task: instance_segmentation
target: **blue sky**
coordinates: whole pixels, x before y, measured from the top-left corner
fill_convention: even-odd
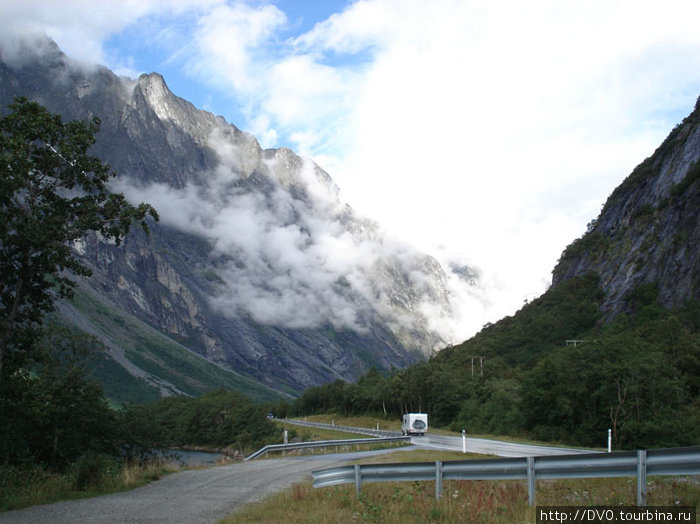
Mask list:
[[[585,2],[553,0],[362,0],[358,1],[154,0],[36,0],[32,2],[5,0],[0,4],[1,35],[46,33],[70,56],[86,62],[99,63],[127,76],[154,71],[162,73],[174,93],[254,134],[264,147],[286,146],[315,159],[336,181],[344,198],[362,213],[381,222],[387,230],[443,260],[479,267],[489,303],[486,317],[479,311],[479,321],[494,321],[546,290],[552,269],[564,247],[584,232],[588,222],[596,217],[607,196],[645,157],[649,156],[673,127],[691,111],[700,92],[700,5],[697,1],[591,0]]]

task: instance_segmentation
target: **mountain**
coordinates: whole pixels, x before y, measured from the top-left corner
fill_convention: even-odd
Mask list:
[[[294,395],[310,386],[338,379],[353,380],[372,367],[386,371],[413,363],[446,343],[446,333],[438,327],[453,313],[445,272],[436,260],[385,236],[378,224],[359,216],[341,198],[330,176],[319,166],[286,148],[262,149],[255,137],[174,95],[158,73],[143,75],[136,80],[118,77],[106,68],[74,63],[49,40],[3,49],[0,58],[0,107],[4,109],[18,95],[37,101],[66,120],[100,117],[101,127],[92,151],[117,173],[112,187],[135,201],[149,201],[160,213],[161,221],[153,225],[150,237],[135,230],[117,247],[93,234],[74,244],[75,252],[94,274],[81,281],[77,301],[60,306],[61,320],[101,339],[111,355],[111,367],[163,394],[181,393],[188,381],[187,352],[192,352],[238,380],[240,390],[256,382],[279,394]],[[153,351],[156,337],[169,348],[167,353]]]
[[[646,286],[658,291],[658,301],[663,307],[672,308],[682,306],[688,299],[700,299],[700,97],[693,112],[676,127],[654,153],[640,164],[608,198],[598,218],[589,224],[588,231],[565,250],[553,272],[553,286],[590,271],[600,275],[600,286],[606,293],[601,306],[605,321],[609,321],[621,313],[632,311],[634,290]]]

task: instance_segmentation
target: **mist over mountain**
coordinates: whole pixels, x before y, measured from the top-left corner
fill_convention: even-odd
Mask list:
[[[81,282],[82,293],[112,309],[112,316],[128,315],[153,327],[177,343],[219,365],[280,390],[293,393],[336,378],[353,380],[373,366],[383,370],[406,366],[453,341],[451,328],[456,312],[450,283],[459,280],[465,288],[477,288],[478,274],[465,266],[444,269],[435,259],[389,237],[377,223],[357,215],[339,196],[339,190],[323,168],[285,148],[263,150],[254,136],[172,94],[160,74],[153,73],[134,79],[120,78],[104,67],[79,64],[70,60],[49,40],[3,43],[0,58],[0,106],[4,112],[15,96],[27,96],[68,120],[98,117],[103,121],[92,153],[108,163],[117,174],[112,187],[134,201],[148,201],[162,216],[149,238],[136,230],[118,248],[93,235],[75,244],[75,251],[93,271],[93,276]],[[95,308],[66,303],[61,309],[64,320],[100,337],[129,374],[157,382],[161,388],[177,390],[162,377],[154,377],[136,357],[124,358],[115,334],[96,317]],[[143,347],[143,341],[131,340],[133,348]]]

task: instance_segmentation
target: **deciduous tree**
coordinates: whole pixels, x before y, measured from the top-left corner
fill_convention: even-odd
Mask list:
[[[40,324],[45,313],[53,309],[56,298],[70,296],[74,284],[69,274],[88,275],[89,271],[73,254],[70,244],[92,231],[119,243],[134,222],[147,229],[147,216],[158,219],[155,209],[147,204],[131,205],[123,195],[109,191],[108,181],[113,174],[107,165],[88,153],[100,125],[100,120],[63,122],[60,116],[51,113],[39,104],[19,97],[9,106],[10,112],[0,118],[0,377],[9,352],[22,351],[31,344],[33,328]]]

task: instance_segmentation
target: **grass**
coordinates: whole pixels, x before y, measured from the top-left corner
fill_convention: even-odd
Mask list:
[[[288,490],[271,496],[223,519],[219,524],[268,523],[284,522],[290,524],[350,522],[423,523],[427,522],[536,523],[535,507],[528,506],[526,480],[488,481],[444,481],[441,500],[435,501],[435,482],[393,482],[363,484],[360,496],[356,497],[354,484],[315,489],[310,482],[298,483]],[[550,505],[590,506],[601,505],[635,505],[636,479],[632,478],[538,480],[536,488],[536,503],[541,506]],[[695,478],[653,477],[648,483],[647,505],[663,506],[697,506],[700,499],[700,485]],[[482,455],[426,450],[411,450],[357,460],[362,463],[422,462],[440,460],[465,460],[489,458]]]
[[[401,420],[392,418],[387,420],[379,417],[369,416],[343,416],[335,414],[324,414],[320,415],[313,415],[304,417],[304,421],[324,423],[329,424],[333,422],[339,426],[344,426],[377,429],[378,425],[380,430],[393,431],[401,431]]]
[[[300,426],[286,423],[282,420],[275,420],[275,423],[282,429],[286,429],[289,431],[290,439],[295,437],[300,438],[302,442],[311,441],[349,439],[358,439],[367,438],[366,435],[351,433],[320,428]]]
[[[347,485],[316,489],[309,483],[296,484],[288,491],[274,495],[262,502],[248,507],[245,512],[234,514],[222,520],[219,524],[262,523],[284,522],[290,524],[354,522],[415,523],[435,522],[518,523],[536,523],[535,508],[527,505],[527,489],[524,481],[446,481],[444,485],[441,500],[435,501],[433,482],[378,483],[363,485],[360,497],[356,497],[354,486]],[[537,504],[586,506],[601,505],[633,505],[636,487],[635,479],[618,478],[614,479],[586,479],[547,481],[537,481]],[[656,479],[649,482],[648,505],[672,506],[677,505],[697,506],[700,489],[696,484],[682,479]]]
[[[111,340],[114,345],[123,348],[126,357],[134,364],[151,375],[187,394],[196,396],[221,387],[242,393],[259,401],[278,401],[281,395],[261,384],[252,378],[214,364],[186,347],[180,342],[156,329],[85,287],[78,287],[70,304],[105,340]],[[157,388],[151,387],[142,380],[124,373],[123,381],[109,380],[110,374],[98,369],[96,379],[107,379],[103,383],[106,392],[118,405],[126,402],[160,398]]]
[[[334,440],[345,440],[364,439],[369,438],[365,435],[320,428],[300,426],[286,423],[283,419],[273,421],[282,429],[288,429],[290,442],[304,442]],[[294,456],[329,452],[334,453],[338,453],[395,448],[407,445],[406,443],[400,442],[395,443],[367,444],[354,445],[332,446],[321,448],[312,448],[287,451],[272,451],[267,453],[265,458],[273,458],[283,456]]]
[[[416,449],[418,450],[402,451],[398,454],[394,453],[389,455],[384,455],[365,458],[351,463],[373,464],[374,463],[394,463],[398,462],[402,463],[423,462],[467,460],[488,459],[493,459],[500,458],[490,455],[484,455],[473,453],[463,453],[455,451],[439,451],[423,449]]]
[[[174,463],[158,460],[147,461],[140,464],[121,464],[111,457],[104,455],[98,455],[77,463],[65,472],[56,472],[37,465],[21,467],[17,466],[0,466],[0,511],[19,509],[34,505],[51,503],[59,501],[86,498],[133,489],[158,479],[165,475],[181,469]]]

